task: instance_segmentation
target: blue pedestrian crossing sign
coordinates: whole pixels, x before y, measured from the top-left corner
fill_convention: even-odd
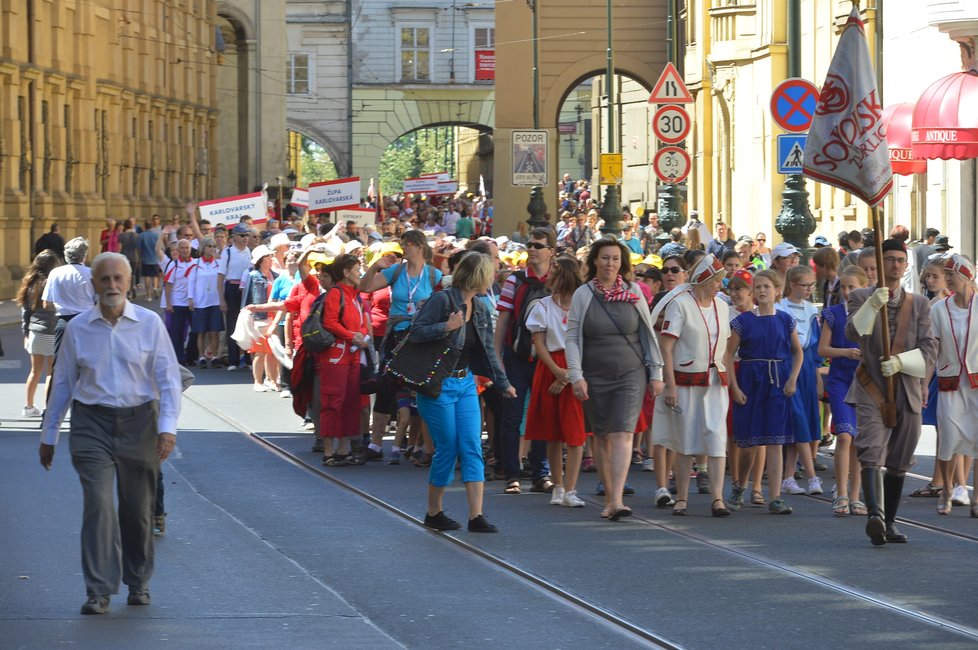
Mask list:
[[[778,134],[777,139],[778,163],[778,172],[782,174],[802,174],[803,170],[804,152],[808,133],[802,134]]]

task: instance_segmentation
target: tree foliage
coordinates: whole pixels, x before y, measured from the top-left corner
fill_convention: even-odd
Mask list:
[[[453,127],[435,127],[414,131],[399,138],[386,149],[380,160],[379,180],[381,191],[386,195],[401,192],[404,178],[417,177],[424,173],[449,172],[455,175],[455,163],[454,158],[455,142]]]
[[[297,183],[298,187],[308,188],[310,183],[337,179],[338,175],[335,165],[326,150],[313,140],[302,137],[299,155],[300,160]]]

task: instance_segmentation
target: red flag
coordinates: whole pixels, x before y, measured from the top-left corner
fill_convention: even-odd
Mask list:
[[[839,41],[820,92],[819,100],[805,147],[803,168],[804,174],[816,180],[854,194],[874,207],[880,203],[892,187],[892,172],[886,135],[886,124],[882,119],[883,108],[877,88],[862,21],[854,6]]]

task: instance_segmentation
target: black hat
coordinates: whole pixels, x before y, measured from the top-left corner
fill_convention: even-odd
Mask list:
[[[936,251],[946,251],[954,247],[948,244],[948,236],[944,235],[936,237],[934,246]]]
[[[882,246],[882,252],[898,251],[906,253],[907,249],[903,241],[898,239],[891,238],[883,241]]]

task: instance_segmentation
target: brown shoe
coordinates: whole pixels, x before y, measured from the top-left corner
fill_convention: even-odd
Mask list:
[[[89,596],[86,602],[81,607],[80,613],[84,615],[98,615],[107,614],[109,610],[109,606],[110,598],[107,596]]]
[[[148,588],[144,585],[137,586],[130,586],[127,600],[127,604],[131,606],[144,606],[150,604],[150,594]]]

